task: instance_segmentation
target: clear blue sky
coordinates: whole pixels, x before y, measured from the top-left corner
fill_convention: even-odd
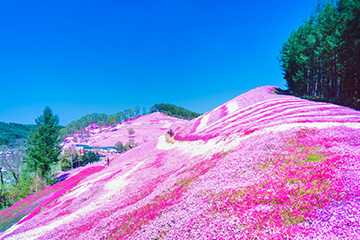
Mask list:
[[[313,0],[292,1],[286,0],[273,1],[261,0],[257,1],[167,0],[128,1],[122,0],[70,0],[19,0],[15,1],[0,1],[0,122],[33,123],[48,105],[60,118],[60,124],[65,125],[87,114],[96,113],[113,114],[136,106],[145,107],[148,111],[155,103],[171,103],[199,113],[204,113],[245,92],[260,86],[273,85],[285,89],[285,82],[277,59],[282,45],[293,31],[311,14],[317,2]]]

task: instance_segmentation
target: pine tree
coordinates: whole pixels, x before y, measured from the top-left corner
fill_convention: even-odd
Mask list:
[[[320,99],[360,109],[360,14],[360,0],[339,0],[334,3],[334,1],[328,1],[325,3],[319,3],[314,14],[295,31],[291,34],[289,38],[284,44],[280,53],[280,62],[289,91],[298,96],[313,99]]]
[[[51,165],[58,162],[61,148],[60,143],[60,132],[59,119],[57,115],[53,115],[52,111],[49,107],[45,107],[43,114],[35,120],[36,124],[36,130],[31,133],[29,138],[27,142],[26,163],[28,168],[33,171],[41,177],[45,178],[49,185],[51,181],[49,175],[51,169]]]

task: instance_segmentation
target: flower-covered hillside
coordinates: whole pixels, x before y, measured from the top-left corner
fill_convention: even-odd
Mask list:
[[[157,138],[169,129],[175,130],[187,123],[186,120],[171,117],[159,112],[146,115],[124,121],[113,126],[100,126],[97,124],[92,124],[85,128],[73,134],[66,137],[63,142],[63,149],[69,149],[78,144],[82,144],[97,147],[103,147],[114,146],[118,142],[122,142],[124,146],[131,138],[138,144],[142,144]],[[133,134],[129,135],[129,129],[133,129]]]
[[[360,235],[360,191],[359,187],[360,171],[360,113],[351,109],[330,104],[310,102],[293,97],[273,94],[274,87],[263,87],[251,91],[184,125],[177,133],[174,144],[168,143],[163,135],[115,157],[107,167],[80,173],[67,179],[70,184],[66,191],[59,185],[60,194],[54,194],[50,201],[43,202],[19,222],[1,233],[0,239],[315,239],[358,239]],[[0,212],[1,217],[17,209],[11,209],[6,212]],[[83,177],[77,182],[78,175]]]

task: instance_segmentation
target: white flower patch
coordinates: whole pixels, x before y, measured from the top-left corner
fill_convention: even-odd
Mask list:
[[[119,123],[121,124],[118,124],[113,128],[118,129],[123,128],[123,124]]]
[[[124,134],[114,134],[110,136],[110,137],[114,138],[124,136]]]
[[[192,157],[202,155],[210,156],[216,153],[229,151],[235,147],[239,144],[241,140],[238,136],[232,135],[224,139],[220,136],[212,139],[206,142],[202,140],[194,141],[177,141],[172,144],[166,141],[164,134],[158,138],[157,150],[170,150],[175,149],[183,153],[190,154]]]
[[[228,112],[228,113],[232,113],[239,109],[238,105],[236,101],[233,101],[226,104],[226,105]]]
[[[92,184],[89,182],[84,182],[74,188],[73,189],[73,190],[69,192],[66,196],[68,198],[73,198],[77,197],[88,190],[88,185]]]
[[[171,122],[169,122],[165,123],[162,127],[163,128],[169,128],[173,125],[172,124]]]
[[[203,116],[199,125],[196,130],[197,132],[200,131],[207,126],[207,123],[210,117],[210,114],[205,114],[207,115]]]
[[[104,185],[104,189],[106,192],[102,195],[102,199],[103,199],[109,196],[114,195],[122,188],[128,184],[129,180],[126,180],[127,177],[138,169],[144,162],[143,160],[142,162],[140,162],[134,167],[129,171],[123,175],[120,176],[113,180],[111,180],[107,183]]]
[[[49,227],[47,225],[40,227],[39,227],[35,229],[32,229],[28,231],[20,233],[16,235],[5,238],[8,240],[14,240],[23,239],[30,240],[37,239],[47,231],[48,229],[51,230],[53,226]],[[21,224],[19,224],[13,225],[10,229],[6,230],[6,234],[10,234],[22,225],[27,222],[25,222]]]
[[[170,150],[175,148],[175,144],[178,142],[176,142],[173,144],[170,143],[166,141],[165,135],[161,135],[158,139],[157,147],[155,147],[159,150]]]

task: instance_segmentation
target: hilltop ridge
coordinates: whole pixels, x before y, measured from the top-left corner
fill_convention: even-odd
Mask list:
[[[131,137],[137,144],[142,144],[155,139],[170,129],[176,130],[188,122],[182,119],[171,117],[159,112],[155,112],[155,113],[144,115],[121,122],[115,125],[101,126],[95,123],[66,137],[63,141],[63,149],[68,149],[75,146],[77,144],[84,144],[101,147],[113,146],[120,141],[125,145],[129,140],[129,129],[133,129],[134,132]]]
[[[354,239],[360,237],[360,190],[359,186],[360,150],[360,113],[352,109],[326,103],[318,103],[294,97],[274,94],[276,87],[268,86],[252,90],[233,99],[213,110],[190,121],[174,119],[159,113],[150,114],[129,123],[134,129],[141,144],[137,147],[113,157],[109,166],[105,167],[99,163],[80,168],[67,179],[25,199],[0,213],[2,221],[0,239],[220,239],[256,238],[261,239],[304,239],[323,238],[332,239],[341,236]],[[110,129],[99,130],[95,125],[89,128],[90,136],[87,143],[108,145],[117,140]],[[164,135],[167,127],[173,127],[176,132],[174,144],[167,142]],[[114,131],[125,132],[128,126],[119,125]]]

